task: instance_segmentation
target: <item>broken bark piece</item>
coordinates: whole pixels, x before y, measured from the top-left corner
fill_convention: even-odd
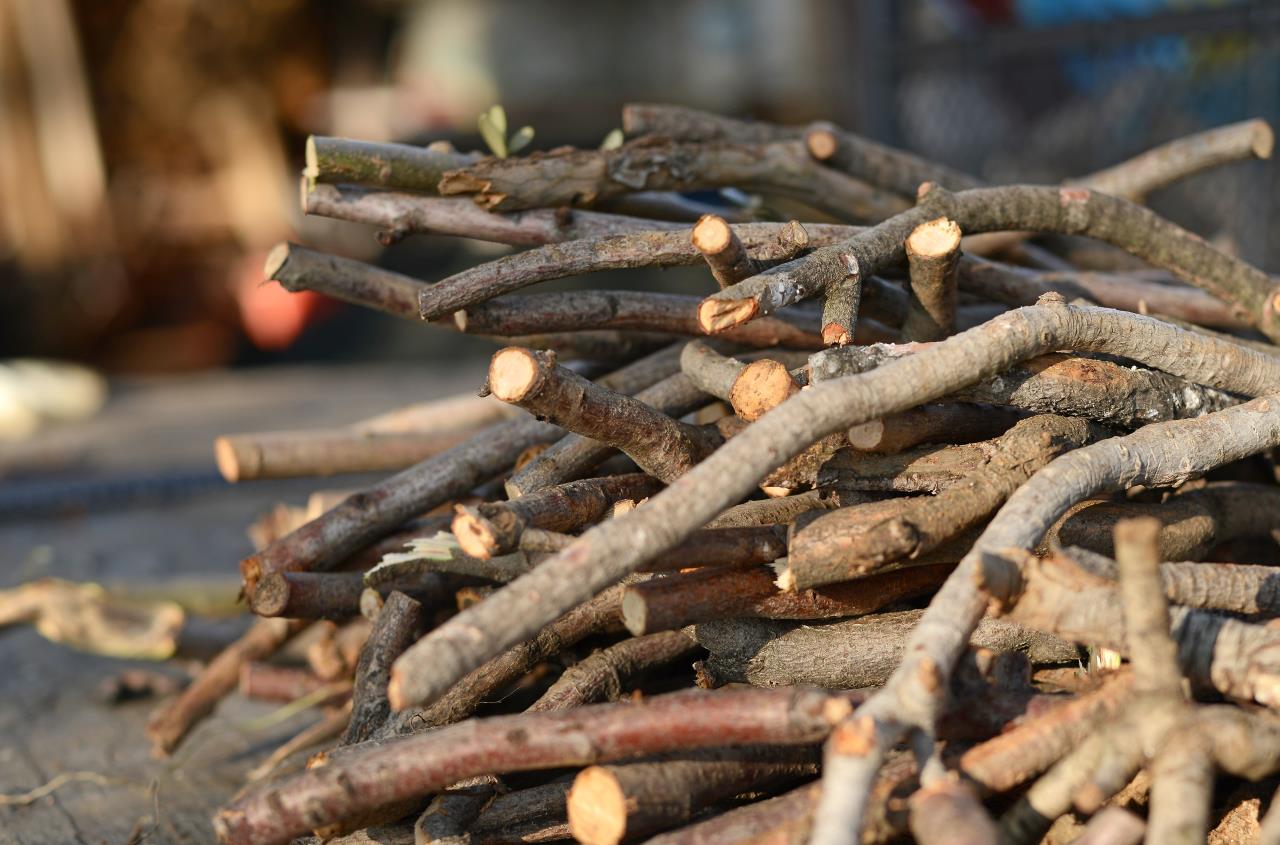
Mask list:
[[[718,619],[751,618],[813,620],[864,615],[905,599],[926,594],[944,581],[953,565],[944,563],[902,569],[815,590],[783,591],[775,585],[773,571],[765,568],[716,567],[656,579],[628,587],[622,602],[622,617],[628,629],[636,636]]]
[[[804,625],[761,619],[725,619],[696,625],[695,637],[711,653],[704,666],[721,683],[749,683],[756,686],[814,685],[829,688],[855,688],[881,685],[890,676],[907,648],[906,639],[922,615],[923,611],[898,611],[841,621]],[[986,619],[981,623],[971,641],[972,645],[998,651],[1017,650],[1028,654],[1033,664],[1075,662],[1078,658],[1077,647],[1057,637],[999,619]],[[831,655],[840,655],[842,659],[832,660]]]
[[[463,552],[473,557],[485,559],[517,550],[524,530],[529,527],[561,532],[575,532],[605,516],[612,505],[620,499],[642,499],[661,489],[661,483],[646,474],[635,473],[572,482],[543,490],[505,502],[484,503],[474,506],[459,506],[451,528]]]
[[[391,713],[386,691],[392,662],[419,637],[427,621],[423,605],[401,592],[392,591],[377,615],[356,667],[351,719],[341,739],[343,745],[361,742],[370,738]]]
[[[550,420],[574,432],[603,441],[622,450],[647,472],[668,483],[681,475],[718,446],[721,439],[711,430],[679,422],[635,398],[607,390],[556,364],[555,355],[514,347],[496,352],[491,361],[488,385],[497,398],[520,406],[541,418]]]
[[[819,740],[862,694],[854,692],[832,695],[810,691],[782,690],[746,690],[733,692],[685,692],[651,698],[642,703],[594,705],[569,711],[478,719],[433,732],[407,737],[349,756],[284,780],[249,790],[217,812],[213,823],[220,840],[231,845],[275,845],[320,826],[359,816],[369,810],[429,793],[472,775],[598,764],[625,756],[697,748],[761,744],[805,744]]]
[[[668,631],[647,636],[637,636],[596,652],[566,670],[561,676],[526,712],[561,710],[601,701],[614,701],[622,697],[626,685],[646,672],[690,655],[700,648],[689,634],[682,631]]]
[[[1104,436],[1108,433],[1080,419],[1043,415],[1021,421],[990,444],[989,459],[935,496],[901,500],[833,511],[794,531],[789,540],[787,564],[784,576],[786,589],[802,589],[857,578],[894,563],[906,564],[980,524],[1032,475],[1061,454]]]
[[[568,821],[574,838],[584,845],[615,845],[686,824],[703,808],[741,793],[765,791],[816,774],[817,749],[795,748],[745,748],[697,753],[687,758],[590,767],[577,774],[567,800]]]
[[[258,621],[238,640],[217,656],[178,697],[153,711],[147,722],[147,734],[153,745],[153,754],[166,757],[173,751],[194,725],[210,713],[222,699],[237,686],[241,667],[249,661],[266,659],[308,623],[281,619],[264,619]]]
[[[910,302],[903,328],[903,337],[905,342],[920,342],[941,340],[955,332],[957,299],[957,283],[956,274],[960,251],[961,231],[954,221],[942,217],[918,225],[906,239],[905,249],[910,275]]]

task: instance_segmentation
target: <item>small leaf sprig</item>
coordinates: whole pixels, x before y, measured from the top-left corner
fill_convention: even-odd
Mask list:
[[[505,110],[501,105],[494,105],[478,117],[478,129],[481,136],[495,157],[506,158],[524,148],[533,140],[534,130],[530,125],[523,126],[508,137],[507,132],[508,125]]]

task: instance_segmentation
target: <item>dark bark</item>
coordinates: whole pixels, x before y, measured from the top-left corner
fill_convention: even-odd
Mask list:
[[[386,720],[391,711],[386,692],[392,662],[421,635],[427,621],[423,605],[401,592],[391,592],[373,623],[373,627],[362,651],[356,668],[351,719],[342,737],[342,744],[358,743],[368,739]]]

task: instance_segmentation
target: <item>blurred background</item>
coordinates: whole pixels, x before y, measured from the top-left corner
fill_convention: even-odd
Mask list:
[[[735,115],[797,123],[822,118],[998,181],[1055,181],[1090,172],[1179,135],[1249,117],[1275,119],[1280,111],[1280,3],[1221,0],[796,0],[595,0],[225,0],[0,0],[0,360],[29,355],[79,361],[112,375],[176,373],[297,361],[420,361],[425,355],[481,356],[488,345],[260,283],[264,253],[279,240],[292,239],[432,280],[494,256],[503,248],[447,238],[414,238],[382,251],[370,229],[299,215],[296,184],[308,133],[413,142],[447,138],[463,149],[479,148],[476,117],[499,102],[514,125],[535,127],[534,147],[599,145],[627,100],[673,101]],[[1273,191],[1276,168],[1244,162],[1188,180],[1150,198],[1157,210],[1270,270],[1280,265]],[[613,273],[599,286],[689,288],[707,280],[693,269]]]

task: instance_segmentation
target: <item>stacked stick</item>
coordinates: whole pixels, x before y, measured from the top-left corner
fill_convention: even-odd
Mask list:
[[[637,105],[624,110],[625,145],[613,150],[559,150],[509,158],[317,137],[308,142],[302,197],[306,212],[377,226],[386,245],[410,234],[462,236],[527,248],[433,284],[291,244],[273,251],[265,275],[290,290],[312,290],[446,330],[501,338],[479,400],[403,411],[339,431],[224,438],[218,456],[229,478],[401,469],[300,524],[279,526],[241,567],[246,601],[263,619],[152,720],[156,748],[167,752],[236,685],[329,706],[327,717],[290,742],[213,821],[224,843],[281,843],[310,835],[343,842],[752,842],[1039,842],[1203,842],[1214,825],[1248,825],[1280,843],[1280,813],[1257,819],[1280,766],[1280,629],[1275,628],[1280,489],[1269,457],[1280,437],[1280,289],[1271,277],[1139,205],[1148,192],[1214,165],[1271,154],[1271,129],[1255,121],[1194,135],[1064,186],[996,186],[825,124],[799,128],[743,122],[676,107]],[[541,281],[618,268],[705,264],[709,289],[680,295],[613,291],[521,292]],[[764,197],[762,205],[707,210],[680,193],[727,186]],[[306,672],[265,662],[292,637],[313,638]],[[1079,236],[1109,244],[1117,271],[1077,266]],[[758,209],[778,206],[798,219],[757,219]],[[301,772],[288,758],[326,743]]]

